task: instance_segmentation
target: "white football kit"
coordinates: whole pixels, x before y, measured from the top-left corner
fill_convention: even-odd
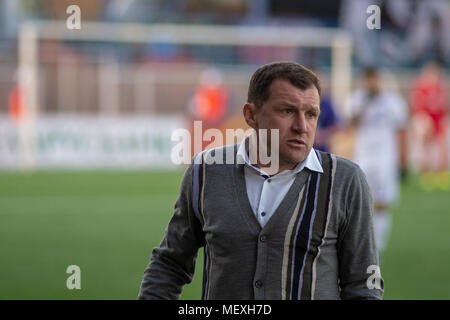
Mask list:
[[[355,92],[350,99],[350,109],[353,115],[357,114],[364,108],[365,110],[356,129],[356,138],[354,152],[354,161],[359,164],[366,175],[372,194],[375,203],[390,204],[397,199],[398,191],[398,154],[397,131],[405,126],[408,118],[407,106],[403,99],[399,95],[394,92],[388,91],[382,91],[376,96],[372,98],[367,94],[367,91],[361,89]]]
[[[355,92],[350,99],[350,109],[353,115],[357,114],[364,108],[360,121],[356,129],[354,156],[354,161],[360,165],[361,169],[365,172],[372,195],[375,204],[391,205],[398,197],[398,153],[397,132],[406,125],[408,114],[406,103],[398,94],[388,91],[383,91],[371,98],[366,91],[361,89]],[[376,245],[380,253],[384,251],[390,232],[392,222],[388,207],[383,209],[375,207],[374,226]]]

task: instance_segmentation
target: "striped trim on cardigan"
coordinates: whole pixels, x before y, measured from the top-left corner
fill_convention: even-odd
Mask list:
[[[282,270],[282,299],[291,299],[295,300],[306,299],[314,299],[316,276],[316,268],[317,260],[320,254],[320,248],[324,243],[330,215],[332,201],[331,196],[336,164],[336,160],[334,156],[327,153],[318,152],[318,157],[321,162],[324,171],[323,173],[311,172],[305,185],[302,189],[299,195],[296,207],[290,220],[285,237]]]

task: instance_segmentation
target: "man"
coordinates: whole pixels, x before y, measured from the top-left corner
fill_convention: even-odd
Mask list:
[[[372,226],[372,204],[369,189],[363,174],[357,165],[336,156],[316,151],[312,148],[320,109],[320,85],[316,75],[303,66],[289,62],[277,62],[260,67],[253,75],[249,85],[248,100],[242,110],[248,125],[254,129],[258,144],[262,141],[272,141],[271,135],[278,132],[278,153],[269,155],[278,165],[276,172],[268,173],[269,163],[264,163],[259,155],[254,163],[250,162],[254,139],[246,138],[238,145],[227,146],[199,153],[185,173],[174,212],[161,245],[153,250],[150,263],[145,272],[139,295],[139,299],[177,299],[184,284],[191,282],[198,248],[204,246],[203,299],[382,299],[383,281],[379,275],[377,255]],[[208,164],[215,153],[223,151],[224,155],[230,152],[235,157],[232,164]],[[270,137],[264,138],[263,129],[267,129]],[[267,144],[266,149],[274,150]]]
[[[400,96],[394,92],[382,88],[380,73],[375,68],[366,68],[363,73],[363,88],[356,90],[350,98],[349,104],[352,115],[352,123],[355,128],[356,142],[354,152],[354,160],[359,165],[365,173],[371,190],[374,203],[374,224],[376,244],[380,254],[385,248],[391,227],[390,207],[398,197],[398,177],[399,155],[404,154],[400,152],[402,145],[397,142],[405,138],[404,131],[408,117],[406,104]]]

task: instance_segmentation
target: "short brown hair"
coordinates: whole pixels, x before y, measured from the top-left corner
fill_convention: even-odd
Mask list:
[[[379,75],[378,70],[374,67],[367,67],[363,70],[363,74],[364,78],[371,78],[378,77]]]
[[[257,107],[261,107],[265,101],[269,100],[270,94],[270,86],[275,79],[283,79],[289,81],[294,86],[302,90],[308,89],[312,86],[316,86],[320,98],[321,92],[320,83],[318,77],[309,69],[299,64],[292,62],[274,62],[262,66],[256,70],[251,79],[249,85],[247,102],[254,103]]]

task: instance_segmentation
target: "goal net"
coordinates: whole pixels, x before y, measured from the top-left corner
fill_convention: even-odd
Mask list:
[[[327,90],[341,112],[345,114],[344,103],[351,88],[351,45],[348,35],[340,29],[282,26],[238,26],[154,24],[128,24],[83,22],[80,30],[68,30],[64,21],[39,21],[22,25],[19,35],[18,66],[18,86],[21,90],[27,117],[17,122],[17,150],[2,148],[4,155],[1,165],[28,168],[51,166],[129,166],[170,166],[171,131],[183,125],[188,108],[188,102],[205,69],[213,67],[221,72],[223,81],[230,93],[228,116],[238,113],[244,102],[249,79],[254,70],[263,63],[284,60],[293,60],[315,69],[327,85]],[[5,123],[3,136],[14,135]]]

